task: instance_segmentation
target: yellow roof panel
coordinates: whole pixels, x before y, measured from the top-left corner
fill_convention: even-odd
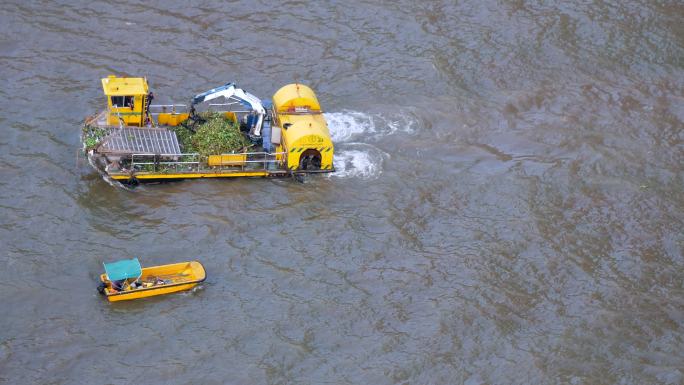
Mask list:
[[[320,111],[321,109],[320,105],[316,96],[312,89],[305,85],[301,84],[289,84],[279,89],[273,96],[273,106],[277,112],[285,112],[303,107],[313,111]]]
[[[112,96],[139,95],[143,95],[148,93],[148,86],[145,78],[120,78],[110,75],[109,77],[101,79],[105,95]]]

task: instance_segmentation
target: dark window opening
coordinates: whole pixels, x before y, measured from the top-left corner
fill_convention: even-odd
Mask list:
[[[113,107],[128,107],[133,108],[134,98],[133,96],[111,96],[111,103]]]

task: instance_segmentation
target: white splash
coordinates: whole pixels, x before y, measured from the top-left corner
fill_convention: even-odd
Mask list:
[[[329,176],[340,178],[351,178],[372,179],[378,177],[382,172],[382,166],[385,158],[389,158],[389,155],[370,145],[359,143],[355,143],[345,146],[349,148],[338,150],[335,154],[334,160],[335,172]]]
[[[378,115],[377,118],[382,122],[379,126],[384,128],[380,132],[381,135],[389,135],[393,134],[398,131],[401,132],[411,134],[414,132],[414,127],[416,124],[416,119],[411,113],[407,112],[402,112],[394,116],[389,117],[382,115]]]
[[[376,141],[383,137],[399,132],[413,133],[416,122],[416,116],[409,111],[399,112],[390,117],[379,114],[370,114],[354,111],[324,113],[332,140],[335,144],[334,165],[336,171],[329,177],[342,178],[349,178],[372,179],[378,177],[382,172],[384,160],[389,159],[389,155],[371,144],[358,142],[359,140],[368,141]]]
[[[338,143],[348,141],[358,134],[375,132],[375,126],[372,117],[364,113],[349,111],[347,112],[341,112],[325,113],[323,114],[328,126],[332,141]]]
[[[353,111],[324,113],[332,140],[337,143],[347,142],[353,139],[356,140],[361,137],[366,137],[372,139],[378,139],[385,136],[393,134],[398,131],[408,133],[413,133],[416,120],[414,116],[408,112],[401,112],[394,116],[387,116],[380,114],[371,115],[366,113]]]

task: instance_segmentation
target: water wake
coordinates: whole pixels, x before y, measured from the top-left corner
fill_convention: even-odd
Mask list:
[[[372,145],[361,143],[349,143],[336,153],[334,159],[335,173],[329,175],[332,177],[341,178],[350,178],[373,179],[379,176],[382,172],[382,168],[385,158],[389,158],[389,154],[385,153]]]
[[[361,112],[353,111],[324,113],[333,142],[338,143],[347,142],[351,140],[357,140],[362,137],[374,140],[393,134],[398,131],[408,133],[413,133],[416,123],[416,119],[408,113],[405,113],[390,117],[379,114],[373,115]]]
[[[375,126],[371,116],[360,112],[348,111],[350,112],[343,112],[323,113],[328,126],[332,141],[335,143],[339,143],[348,141],[354,137],[366,133],[371,133],[375,131]]]
[[[359,142],[360,140],[375,141],[398,132],[413,133],[416,119],[408,113],[390,117],[379,114],[371,114],[355,111],[344,111],[324,113],[325,118],[328,124],[329,131],[336,148],[334,163],[336,171],[330,177],[343,178],[351,178],[372,179],[378,177],[382,172],[384,160],[390,156],[376,147],[368,143]]]

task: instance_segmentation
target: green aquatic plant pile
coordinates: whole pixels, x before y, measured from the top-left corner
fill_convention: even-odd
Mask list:
[[[235,122],[227,118],[221,113],[208,111],[198,114],[198,119],[189,119],[185,121],[178,126],[170,128],[177,133],[176,134],[183,153],[198,153],[203,156],[216,155],[226,153],[242,151],[245,147],[249,146],[250,142],[240,130],[239,125]]]
[[[191,130],[192,125],[187,123],[192,120],[189,119],[174,127],[168,127],[175,132],[181,148],[181,151],[185,153],[192,153],[196,152],[192,142],[193,134]]]
[[[83,140],[86,150],[96,146],[107,134],[107,130],[102,128],[97,127],[88,125],[84,125],[83,130]]]

